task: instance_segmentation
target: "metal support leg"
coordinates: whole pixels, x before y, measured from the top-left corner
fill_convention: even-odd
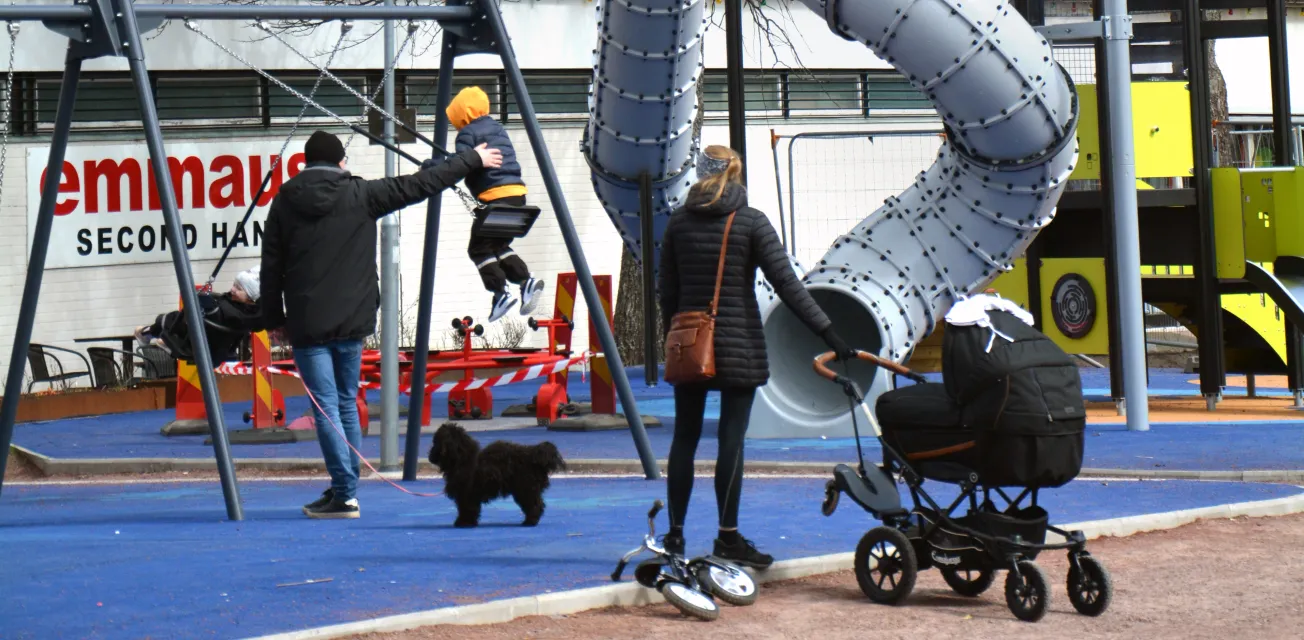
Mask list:
[[[1254,372],[1248,372],[1246,375],[1246,381],[1247,397],[1252,398],[1256,397],[1256,378]]]
[[[399,274],[399,221],[397,215],[389,215],[381,219],[381,373],[381,433],[380,450],[382,471],[398,470],[398,411],[399,393],[398,340],[400,323]],[[393,72],[391,66],[394,60],[395,38],[393,20],[386,20],[383,29],[385,62],[383,96],[383,106],[387,112],[396,114]],[[390,178],[396,175],[397,155],[387,148],[385,155],[385,175]],[[391,144],[396,143],[394,122],[386,117],[383,132],[384,139]],[[385,0],[385,6],[393,6],[393,0]]]
[[[640,177],[640,208],[644,319],[644,365],[646,386],[655,387],[658,383],[657,323],[658,317],[656,287],[654,272],[656,246],[653,240],[655,236],[653,213],[653,190],[651,174],[644,172]]]
[[[1212,208],[1212,189],[1209,170],[1212,153],[1212,126],[1209,104],[1209,87],[1205,43],[1202,34],[1202,10],[1199,0],[1185,0],[1182,6],[1183,38],[1191,103],[1194,169],[1192,183],[1196,193],[1196,220],[1199,243],[1194,263],[1194,274],[1197,290],[1197,323],[1199,330],[1198,352],[1201,393],[1210,407],[1215,406],[1225,381],[1221,300],[1217,275],[1216,238]]]
[[[612,374],[613,380],[647,479],[658,479],[660,474],[625,371],[619,355],[616,343],[584,254],[582,245],[561,190],[560,182],[549,154],[522,74],[516,59],[496,0],[481,0],[479,5],[494,34],[507,78],[517,101],[520,114],[534,152],[578,280]]]
[[[157,185],[172,258],[182,299],[209,424],[220,479],[229,519],[238,521],[243,519],[242,508],[211,357],[205,334],[205,327],[198,302],[165,149],[147,70],[136,17],[130,0],[114,0],[114,9],[119,32],[123,39],[125,51],[138,99],[144,132]]]
[[[414,358],[410,386],[409,409],[403,469],[403,481],[415,481],[419,459],[420,434],[425,399],[425,380],[427,368],[438,241],[442,202],[442,194],[428,200],[420,289],[418,303],[418,317]],[[452,98],[452,85],[458,37],[445,28],[440,56],[436,110],[436,122],[432,138],[437,145],[445,146],[449,121],[445,110]]]
[[[1105,48],[1109,87],[1108,107],[1111,118],[1111,172],[1113,179],[1112,202],[1114,210],[1114,239],[1124,365],[1124,389],[1127,402],[1127,422],[1129,431],[1144,431],[1149,430],[1144,323],[1144,311],[1141,289],[1141,267],[1136,188],[1135,154],[1132,119],[1130,41],[1131,29],[1126,0],[1104,0],[1102,7],[1106,18],[1112,22],[1112,29],[1106,28]]]
[[[743,0],[725,0],[726,26],[726,47],[729,123],[731,148],[743,158],[747,158],[746,149],[746,132],[745,100],[742,11]],[[741,178],[743,183],[747,184],[747,169],[744,161]]]
[[[60,90],[46,172],[25,281],[11,353],[0,415],[0,491],[3,487],[3,481],[19,403],[23,390],[23,382],[29,346],[40,292],[65,154],[68,142],[81,68],[81,59],[73,56],[70,45]]]

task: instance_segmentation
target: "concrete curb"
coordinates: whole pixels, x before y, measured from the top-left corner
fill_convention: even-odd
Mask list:
[[[595,609],[618,606],[641,606],[665,601],[659,594],[634,582],[624,583],[488,602],[474,605],[444,608],[264,636],[256,640],[298,640],[336,638],[367,633],[396,632],[434,625],[481,625],[507,622],[521,617],[571,614]],[[1202,519],[1240,517],[1278,516],[1304,512],[1304,494],[1282,498],[1063,525],[1062,530],[1082,530],[1089,540],[1104,537],[1124,537],[1138,533],[1171,529]],[[841,553],[776,562],[768,571],[755,575],[758,583],[781,581],[851,569],[854,565],[854,553]],[[1052,534],[1047,542],[1053,542],[1059,537]]]
[[[78,475],[139,474],[181,471],[216,471],[216,462],[210,458],[52,458],[13,444],[13,449],[47,475]],[[1304,470],[1250,470],[1238,471],[1216,470],[1138,470],[1083,468],[1078,478],[1111,478],[1153,480],[1192,480],[1279,483],[1304,483]],[[325,471],[324,462],[319,458],[236,458],[235,463],[237,471]],[[642,464],[636,459],[576,459],[567,460],[569,471],[576,473],[642,474]],[[748,473],[828,474],[836,462],[820,462],[747,461]],[[696,462],[696,471],[710,474],[716,468],[713,459]],[[430,473],[436,468],[423,458],[418,467]],[[667,460],[658,460],[658,467],[665,473]],[[375,466],[380,464],[379,459],[370,459]]]

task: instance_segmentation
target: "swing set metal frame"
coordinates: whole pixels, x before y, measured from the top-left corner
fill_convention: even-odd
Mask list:
[[[438,85],[436,125],[431,137],[419,136],[439,154],[445,144],[449,122],[444,109],[451,99],[455,57],[462,55],[497,54],[501,59],[576,274],[605,355],[647,479],[659,478],[657,465],[583,249],[496,0],[448,0],[444,6],[247,5],[134,4],[129,0],[81,0],[65,5],[0,5],[0,20],[10,22],[38,21],[69,40],[49,154],[4,393],[8,400],[0,408],[0,458],[0,491],[12,436],[50,238],[62,167],[71,132],[72,118],[83,61],[101,57],[126,58],[139,103],[142,125],[154,174],[158,176],[161,207],[186,320],[192,336],[204,336],[204,326],[182,230],[157,111],[151,91],[141,34],[168,20],[272,20],[295,19],[344,20],[436,20],[443,29]],[[212,360],[206,341],[198,340],[193,347],[228,519],[243,520],[243,510]],[[428,199],[416,344],[429,343],[437,245],[442,197]],[[425,376],[413,376],[405,448],[404,481],[416,480]],[[316,104],[307,96],[293,92],[307,104],[345,123],[352,131],[375,141],[419,164],[416,158]],[[413,368],[418,371],[427,368],[427,350],[418,348]],[[411,132],[411,127],[366,99],[371,108]],[[11,47],[18,36],[11,28]]]

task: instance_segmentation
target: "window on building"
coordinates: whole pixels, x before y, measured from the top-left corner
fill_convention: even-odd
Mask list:
[[[525,82],[536,113],[540,115],[582,115],[588,112],[588,95],[592,79],[590,73],[582,74],[552,75],[526,75]],[[506,95],[508,113],[514,115],[519,113],[513,92],[508,88]]]
[[[334,113],[346,118],[359,118],[363,112],[363,103],[342,86],[328,78],[323,79],[315,94],[311,93],[317,79],[315,75],[292,77],[273,73],[273,75],[290,87],[305,96],[312,94],[314,101]],[[303,106],[304,102],[274,83],[269,86],[270,115],[273,119],[284,118],[292,119],[298,116]],[[369,95],[374,89],[368,86],[364,78],[360,77],[340,76],[340,79],[360,94]],[[334,119],[310,106],[303,117]]]
[[[860,79],[854,74],[833,74],[821,72],[791,72],[788,76],[787,96],[789,111],[800,111],[860,110]]]
[[[778,111],[781,107],[780,101],[781,77],[778,72],[759,72],[749,71],[744,73],[744,107],[746,111]],[[728,86],[727,77],[724,71],[708,71],[703,80],[703,99],[704,107],[707,112],[728,112]]]
[[[140,122],[141,118],[136,91],[132,82],[126,78],[83,78],[79,81],[73,115],[73,123],[84,123]],[[40,125],[52,125],[56,114],[60,91],[61,80],[57,78],[38,80],[36,85],[37,117]]]
[[[432,118],[437,115],[435,109],[438,93],[438,81],[437,74],[405,74],[398,79],[401,86],[396,87],[396,93],[402,92],[405,106],[416,108],[419,119]],[[500,113],[499,80],[496,75],[476,74],[454,74],[452,96],[467,87],[478,86],[488,95],[491,113],[496,116]]]
[[[165,121],[194,120],[222,122],[240,120],[258,120],[262,118],[261,98],[261,84],[257,76],[227,76],[183,78],[159,78],[155,84],[155,99],[160,119]]]
[[[867,76],[869,108],[871,112],[875,110],[933,110],[933,105],[921,92],[913,87],[907,79],[896,74],[884,75],[871,74]]]

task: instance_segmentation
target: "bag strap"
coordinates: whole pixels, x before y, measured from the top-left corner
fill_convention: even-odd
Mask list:
[[[710,309],[710,315],[713,319],[717,313],[724,268],[729,236],[736,213],[736,211],[729,215],[725,227],[718,263],[717,274],[713,298]]]

